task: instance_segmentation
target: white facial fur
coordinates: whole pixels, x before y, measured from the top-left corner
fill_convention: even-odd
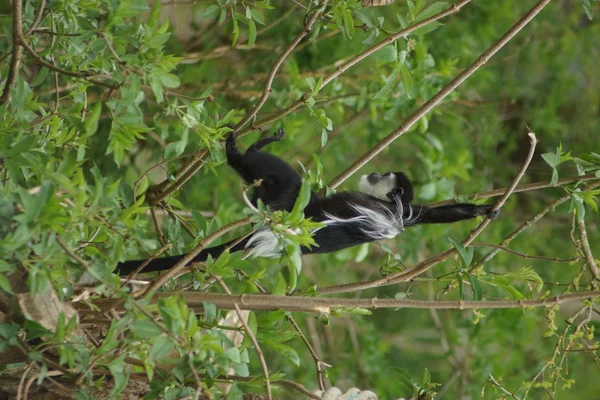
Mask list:
[[[394,189],[396,182],[396,177],[394,173],[390,173],[385,175],[375,174],[365,175],[361,176],[359,183],[359,191],[366,194],[376,197],[382,200],[389,201],[387,194]],[[374,182],[372,184],[369,180],[369,176],[372,176],[371,180]]]

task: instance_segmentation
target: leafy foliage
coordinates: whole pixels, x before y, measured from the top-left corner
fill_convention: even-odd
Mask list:
[[[373,279],[400,271],[453,246],[459,256],[406,283],[353,293],[349,297],[418,299],[462,302],[546,298],[599,288],[592,264],[600,249],[597,200],[600,190],[580,182],[553,188],[563,178],[600,174],[598,135],[600,32],[598,1],[552,3],[492,60],[339,189],[354,188],[360,173],[404,170],[413,178],[420,202],[438,201],[509,185],[526,154],[525,122],[542,141],[523,183],[544,181],[548,188],[515,194],[479,239],[515,250],[518,255],[501,251],[479,268],[473,268],[492,249],[462,246],[461,241],[476,222],[410,228],[398,239],[324,255],[300,257],[299,246],[314,244],[310,233],[321,225],[303,218],[311,189],[330,193],[327,182],[388,134],[474,60],[528,10],[524,1],[472,1],[451,18],[430,22],[346,69],[343,64],[392,34],[446,10],[452,3],[399,0],[385,7],[362,8],[356,0],[279,2],[222,0],[185,2],[84,0],[23,1],[23,51],[17,73],[11,75],[14,53],[12,7],[0,5],[4,41],[0,39],[0,187],[0,354],[18,348],[21,360],[0,366],[2,375],[20,379],[26,367],[37,373],[36,384],[52,386],[49,370],[76,384],[76,398],[126,395],[134,376],[147,384],[146,398],[180,399],[200,393],[221,393],[228,376],[236,376],[228,396],[235,400],[247,392],[265,394],[265,379],[252,337],[260,344],[276,397],[294,398],[283,378],[317,390],[315,362],[305,343],[312,342],[330,384],[374,390],[382,398],[430,398],[443,390],[448,398],[537,398],[548,392],[556,399],[591,398],[600,391],[597,363],[597,304],[592,300],[534,309],[427,310],[412,308],[370,310],[334,306],[317,313],[253,310],[246,315],[246,327],[230,321],[233,315],[212,302],[190,300],[195,292],[223,292],[220,282],[235,294],[316,296],[323,287]],[[221,227],[248,216],[257,230],[264,226],[276,233],[286,254],[280,259],[245,259],[229,252],[167,282],[153,295],[140,296],[111,272],[119,261],[188,252]],[[255,210],[244,204],[240,179],[225,165],[222,138],[255,107],[264,92],[269,96],[244,129],[243,145],[284,126],[287,138],[267,149],[301,170],[306,180],[292,212],[271,211],[259,203]],[[504,239],[548,204],[568,193],[571,207],[560,206],[507,244]],[[53,295],[61,300],[57,315],[35,316],[23,305],[37,298],[47,302]],[[313,28],[286,56],[270,82],[269,72],[314,16]],[[189,179],[156,202],[164,187]],[[579,229],[579,221],[586,221],[588,250]],[[246,234],[248,226],[211,243]],[[202,164],[198,172],[186,177],[187,166]],[[330,82],[327,77],[335,71],[343,72]]]

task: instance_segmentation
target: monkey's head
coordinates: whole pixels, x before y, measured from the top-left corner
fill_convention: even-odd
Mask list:
[[[395,173],[389,172],[382,175],[378,173],[373,173],[361,176],[359,183],[359,192],[370,195],[385,201],[390,201],[394,196],[399,195],[404,192],[403,183],[398,177],[405,177],[405,175],[401,173]]]

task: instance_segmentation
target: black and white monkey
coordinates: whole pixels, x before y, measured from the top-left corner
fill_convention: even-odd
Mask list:
[[[411,204],[413,199],[413,187],[403,172],[389,172],[382,175],[374,173],[360,177],[359,192],[341,192],[325,198],[312,191],[310,200],[304,211],[305,217],[326,225],[314,232],[314,240],[317,245],[311,248],[301,247],[302,254],[327,253],[374,241],[398,236],[406,227],[426,223],[448,223],[483,216],[495,219],[499,212],[492,212],[492,206],[463,203],[432,207]],[[260,151],[264,146],[282,139],[285,130],[281,129],[272,136],[258,140],[243,153],[236,148],[236,132],[231,132],[226,142],[226,154],[228,163],[248,185],[262,179],[255,189],[251,200],[256,206],[258,198],[272,210],[292,210],[301,186],[302,178],[289,164],[274,155]],[[265,227],[243,240],[236,240],[203,250],[192,262],[205,261],[209,255],[216,259],[227,247],[232,252],[246,250],[254,257],[278,257],[281,253],[279,241],[269,228]],[[185,255],[153,259],[142,271],[149,272],[169,269]],[[115,271],[123,275],[133,272],[144,260],[136,260],[119,263]]]

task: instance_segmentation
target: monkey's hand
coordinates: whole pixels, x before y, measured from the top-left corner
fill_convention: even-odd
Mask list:
[[[285,133],[285,130],[282,128],[281,128],[276,132],[275,132],[274,136],[278,142],[279,141],[283,138],[283,137]]]
[[[492,210],[494,206],[492,205],[488,205],[486,206],[479,206],[485,208],[483,213],[480,215],[484,215],[486,216],[491,220],[495,220],[500,214],[500,210],[492,211]]]

